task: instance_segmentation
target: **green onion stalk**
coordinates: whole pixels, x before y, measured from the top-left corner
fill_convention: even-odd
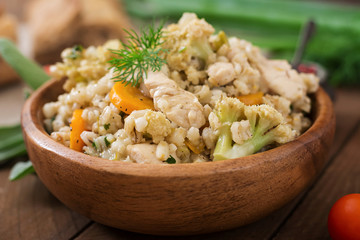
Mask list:
[[[4,38],[0,38],[0,55],[17,73],[24,82],[31,88],[35,90],[50,78],[40,66],[24,56],[10,40]],[[20,124],[18,124],[11,126],[0,126],[0,165],[4,164],[15,157],[26,155],[26,149]],[[15,164],[10,173],[9,179],[13,181],[19,179],[28,174],[34,172],[34,169],[30,161],[25,162],[19,162]]]

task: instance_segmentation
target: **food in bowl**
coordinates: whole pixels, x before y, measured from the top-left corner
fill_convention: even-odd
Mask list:
[[[50,66],[51,74],[57,79],[66,78],[64,86],[65,93],[59,96],[57,101],[47,103],[43,106],[44,122],[51,138],[75,150],[107,159],[128,162],[160,164],[186,163],[215,161],[246,156],[291,141],[307,129],[312,124],[307,115],[311,109],[311,100],[308,95],[318,89],[318,79],[314,74],[298,73],[284,60],[268,60],[257,47],[246,41],[235,37],[228,38],[224,32],[215,33],[214,28],[204,20],[191,13],[184,13],[179,22],[158,30],[152,29],[149,33],[152,38],[141,37],[132,32],[129,44],[125,45],[117,40],[112,40],[101,46],[84,49],[80,45],[62,51],[63,62]],[[144,54],[148,54],[151,49],[151,60],[147,59],[145,66],[136,61],[129,65],[124,59],[136,60]],[[138,51],[135,56],[130,50]]]

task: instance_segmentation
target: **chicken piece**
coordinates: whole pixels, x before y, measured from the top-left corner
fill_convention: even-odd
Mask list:
[[[131,159],[137,163],[156,164],[162,164],[163,162],[156,157],[156,153],[157,145],[145,143],[141,144],[129,145],[127,147],[128,156],[129,155]]]
[[[268,60],[264,59],[257,62],[258,67],[266,83],[271,91],[276,93],[280,95],[291,101],[292,103],[303,98],[306,94],[306,87],[302,79],[296,71],[292,69],[289,63],[285,60]]]
[[[205,124],[204,108],[200,103],[197,97],[192,93],[182,89],[172,80],[166,76],[163,72],[149,72],[144,80],[144,83],[150,94],[153,99],[154,103],[155,109],[162,111],[166,115],[168,119],[180,126],[187,129],[191,127],[199,128]]]
[[[215,86],[222,86],[227,84],[231,82],[235,79],[235,71],[233,65],[230,63],[221,62],[217,62],[211,65],[210,65],[207,71],[208,75],[209,75],[209,79],[208,79],[211,84]]]

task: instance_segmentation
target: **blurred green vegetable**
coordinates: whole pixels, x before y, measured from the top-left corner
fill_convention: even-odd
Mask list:
[[[125,0],[127,11],[133,16],[144,20],[148,19],[168,17],[172,21],[176,21],[185,12],[194,12],[203,17],[216,28],[248,40],[261,47],[271,50],[274,57],[286,58],[290,60],[297,45],[298,36],[303,25],[311,18],[316,22],[317,30],[315,35],[309,44],[304,59],[318,62],[328,69],[331,83],[335,85],[340,84],[360,84],[360,47],[360,8],[356,6],[345,6],[322,2],[291,0],[193,0],[172,1],[152,0]]]
[[[7,162],[8,159],[26,154],[26,150],[23,139],[21,129],[21,127],[18,123],[17,125],[11,126],[4,126],[0,127],[0,165],[6,162]]]
[[[28,161],[24,162],[19,162],[15,164],[10,173],[9,178],[10,181],[14,181],[19,179],[29,174],[34,173],[35,173],[35,171],[31,162],[32,161]]]
[[[22,54],[10,40],[4,38],[0,38],[0,55],[18,74],[33,90],[39,87],[50,78],[39,65],[22,55]],[[22,132],[20,124],[12,126],[4,126],[0,127],[0,165],[17,156],[25,155],[26,151],[25,144],[22,136]],[[14,180],[18,179],[33,171],[30,160],[26,165],[16,164],[12,170],[9,179]]]
[[[32,89],[36,89],[39,87],[50,78],[39,65],[24,56],[10,40],[4,38],[0,38],[0,55],[17,73]]]

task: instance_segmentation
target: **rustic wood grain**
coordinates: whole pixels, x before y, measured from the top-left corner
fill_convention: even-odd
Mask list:
[[[329,162],[329,166],[325,170],[323,174],[317,183],[309,192],[296,210],[282,228],[281,228],[275,239],[290,239],[296,237],[296,239],[301,239],[305,237],[308,239],[329,239],[326,227],[327,215],[331,207],[337,199],[346,194],[354,192],[360,192],[360,181],[359,177],[360,165],[360,153],[359,149],[360,143],[360,131],[359,127],[360,121],[360,98],[359,89],[337,90],[337,100],[335,108],[337,119],[337,128],[335,140],[335,145],[338,149],[342,145],[341,151],[336,153],[336,158]],[[342,141],[339,140],[345,136],[347,137]],[[332,152],[337,152],[334,148]]]
[[[98,223],[94,223],[77,237],[76,240],[98,239],[115,240],[150,240],[161,239],[168,240],[166,239],[183,240],[208,240],[231,239],[239,239],[254,240],[269,239],[274,232],[284,219],[294,207],[299,200],[296,197],[296,199],[284,207],[263,219],[251,224],[231,230],[201,235],[177,237],[155,236],[135,233],[109,227]]]
[[[74,235],[87,224],[90,220],[68,209],[49,193],[36,175],[31,175],[20,181],[12,182],[8,180],[9,173],[12,163],[0,168],[0,239],[9,239],[13,240],[20,239],[68,239]],[[19,160],[26,160],[25,158]]]
[[[347,194],[354,193],[360,193],[360,153],[359,149],[360,143],[360,120],[358,126],[354,134],[351,138],[346,146],[330,166],[326,170],[324,174],[315,186],[310,190],[305,199],[299,206],[277,235],[275,239],[292,239],[295,235],[297,239],[330,239],[327,230],[327,217],[331,207],[337,199]]]
[[[336,92],[336,101],[334,105],[334,109],[336,114],[336,137],[335,135],[333,146],[330,152],[332,156],[339,151],[339,149],[343,147],[342,145],[345,144],[349,134],[355,129],[357,123],[360,118],[360,89],[351,89],[338,89]]]

